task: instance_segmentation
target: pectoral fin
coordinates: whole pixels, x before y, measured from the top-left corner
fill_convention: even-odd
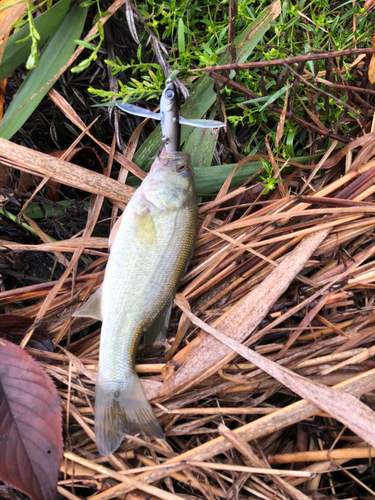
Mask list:
[[[156,232],[152,216],[147,206],[144,204],[135,216],[137,237],[140,242],[141,243],[151,249],[157,245],[157,239]]]
[[[141,107],[127,103],[124,103],[116,102],[116,106],[122,111],[130,114],[142,117],[151,118],[157,120],[161,120],[161,114],[159,113],[155,113]]]
[[[224,127],[225,123],[218,121],[213,120],[195,119],[187,119],[183,117],[180,114],[179,123],[182,125],[186,125],[201,128],[217,128]]]
[[[73,313],[73,317],[88,317],[96,319],[102,321],[101,307],[102,295],[102,287],[100,287],[78,310]]]

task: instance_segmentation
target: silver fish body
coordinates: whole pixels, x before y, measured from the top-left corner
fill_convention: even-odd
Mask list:
[[[139,379],[135,371],[136,351],[142,337],[149,343],[164,337],[168,323],[173,299],[180,281],[186,270],[192,254],[196,232],[197,214],[193,176],[188,153],[170,153],[162,151],[160,158],[156,158],[148,175],[133,196],[111,234],[111,250],[102,287],[75,315],[97,317],[103,320],[100,344],[99,365],[96,387],[95,416],[95,431],[97,447],[100,453],[106,456],[117,449],[126,433],[142,432],[162,438],[163,432],[145,396]]]

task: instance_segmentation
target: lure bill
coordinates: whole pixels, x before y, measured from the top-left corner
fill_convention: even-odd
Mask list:
[[[202,128],[218,128],[226,126],[223,122],[213,120],[195,119],[187,119],[181,116],[178,92],[175,85],[172,81],[167,80],[167,85],[163,92],[160,102],[160,112],[156,113],[132,104],[116,102],[116,106],[122,111],[134,115],[142,117],[150,118],[161,121],[162,132],[163,136],[162,140],[162,144],[167,152],[180,151],[180,126],[185,125]]]
[[[110,236],[110,254],[102,286],[74,315],[92,317],[102,321],[98,372],[96,384],[95,415],[95,432],[97,448],[102,455],[107,456],[118,448],[125,434],[141,432],[163,438],[163,432],[146,398],[135,370],[136,352],[142,336],[146,345],[164,340],[170,316],[174,295],[190,261],[193,250],[197,223],[197,212],[193,173],[190,162],[190,157],[187,153],[163,151],[154,161],[149,173],[133,196],[122,215],[115,225]]]

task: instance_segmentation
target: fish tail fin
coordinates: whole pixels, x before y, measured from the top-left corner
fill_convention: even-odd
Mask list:
[[[99,376],[96,386],[95,411],[95,435],[97,448],[101,455],[106,456],[112,453],[120,446],[125,434],[129,434],[135,432],[139,432],[159,438],[164,439],[164,434],[143,391],[142,385],[136,373],[130,373],[120,389],[116,383],[101,383]]]

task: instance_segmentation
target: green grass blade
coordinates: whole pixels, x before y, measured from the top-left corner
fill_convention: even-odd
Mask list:
[[[83,28],[87,13],[87,8],[83,8],[76,4],[65,17],[52,37],[46,45],[41,55],[38,67],[30,71],[30,72],[13,99],[0,125],[0,137],[9,140],[20,128],[32,113],[48,91],[52,86],[54,82],[33,98],[27,102],[34,94],[53,78],[69,59],[73,52],[76,46],[75,40],[80,38]]]
[[[259,113],[260,112],[266,108],[267,106],[275,101],[284,94],[286,93],[286,86],[285,86],[279,90],[268,98],[264,105],[259,109]]]
[[[196,166],[194,169],[195,184],[197,195],[215,194],[219,191],[225,181],[232,172],[236,165],[237,164],[225,164],[227,165],[209,166]],[[252,176],[262,168],[262,163],[259,161],[249,161],[249,163],[244,164],[234,175],[230,187],[230,189],[244,182]],[[133,187],[138,187],[141,183],[140,179],[134,176],[130,176],[127,181],[127,184]]]
[[[31,38],[21,43],[16,43],[29,35],[29,25],[26,24],[8,39],[0,66],[0,82],[5,78],[28,58],[31,50]],[[35,27],[41,37],[38,41],[38,48],[46,43],[50,37],[56,30],[67,12],[69,6],[70,0],[61,0],[56,4],[34,20]]]
[[[194,170],[195,183],[197,195],[214,194],[218,192],[237,164],[226,164],[228,165],[223,165],[207,167],[196,167]],[[262,168],[262,163],[259,161],[255,161],[244,164],[234,175],[230,187],[230,189],[244,182]]]
[[[178,44],[179,54],[182,55],[185,51],[185,36],[184,23],[182,19],[183,18],[180,18],[178,24]]]
[[[245,62],[256,46],[261,40],[273,21],[279,14],[281,9],[279,0],[275,0],[269,7],[265,8],[261,15],[240,34],[235,38],[235,45],[237,49],[237,62]],[[215,101],[216,95],[212,88],[213,84],[212,79],[207,75],[202,75],[192,87],[188,101],[182,106],[181,115],[187,118],[202,118]],[[153,158],[157,153],[160,145],[162,135],[160,124],[137,152],[134,157],[134,162],[143,170],[148,171],[153,160],[149,158]],[[181,132],[181,141],[184,142],[193,131],[192,127],[183,126]],[[227,61],[225,51],[218,59],[218,64],[223,64]]]
[[[195,167],[209,167],[212,163],[212,159],[215,148],[218,132],[218,130],[204,129],[196,127],[189,136],[184,146],[183,151],[189,153],[191,157],[192,165]]]

